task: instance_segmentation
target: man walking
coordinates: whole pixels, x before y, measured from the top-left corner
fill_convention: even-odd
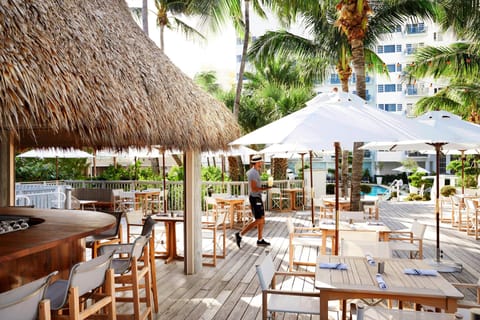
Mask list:
[[[271,244],[263,239],[263,231],[265,220],[265,213],[261,193],[268,188],[262,187],[261,183],[260,172],[263,163],[263,159],[260,155],[256,155],[251,158],[251,168],[247,172],[249,195],[249,200],[252,212],[254,216],[255,220],[247,225],[239,232],[235,233],[236,242],[238,247],[241,248],[241,244],[242,236],[256,226],[258,232],[257,239],[257,246],[267,246]]]

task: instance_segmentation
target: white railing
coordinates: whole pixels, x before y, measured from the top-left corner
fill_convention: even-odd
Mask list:
[[[53,183],[16,183],[16,205],[33,205],[37,208],[65,208],[67,188],[85,188],[122,189],[126,191],[139,190],[143,190],[153,188],[163,189],[163,181],[143,181],[121,180],[117,181],[79,180],[66,180]],[[236,181],[218,182],[206,181],[202,183],[202,198],[209,193],[225,193],[235,195],[248,195],[248,183],[245,181]],[[166,181],[166,187],[168,191],[167,206],[168,210],[175,211],[184,209],[184,202],[183,181]],[[287,188],[302,188],[303,184],[303,180],[280,180],[273,183],[282,189]]]

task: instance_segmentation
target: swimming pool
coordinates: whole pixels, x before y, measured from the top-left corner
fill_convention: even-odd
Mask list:
[[[388,192],[388,189],[382,186],[378,185],[373,185],[372,184],[370,193],[364,195],[371,196],[378,196],[380,193],[380,195],[385,194]]]

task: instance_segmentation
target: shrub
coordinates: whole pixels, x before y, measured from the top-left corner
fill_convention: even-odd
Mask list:
[[[371,192],[372,188],[370,185],[366,184],[361,184],[360,187],[360,191],[364,194],[369,194]]]
[[[445,197],[448,197],[456,194],[456,188],[454,186],[446,185],[440,189],[440,194]]]

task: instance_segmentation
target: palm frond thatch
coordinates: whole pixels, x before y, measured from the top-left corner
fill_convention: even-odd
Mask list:
[[[42,1],[4,0],[0,8],[0,72],[0,130],[11,130],[22,147],[33,146],[101,146],[121,148],[131,145],[140,146],[159,144],[168,149],[195,150],[221,149],[240,134],[239,128],[229,110],[221,103],[203,91],[175,66],[142,31],[133,20],[124,0]]]

